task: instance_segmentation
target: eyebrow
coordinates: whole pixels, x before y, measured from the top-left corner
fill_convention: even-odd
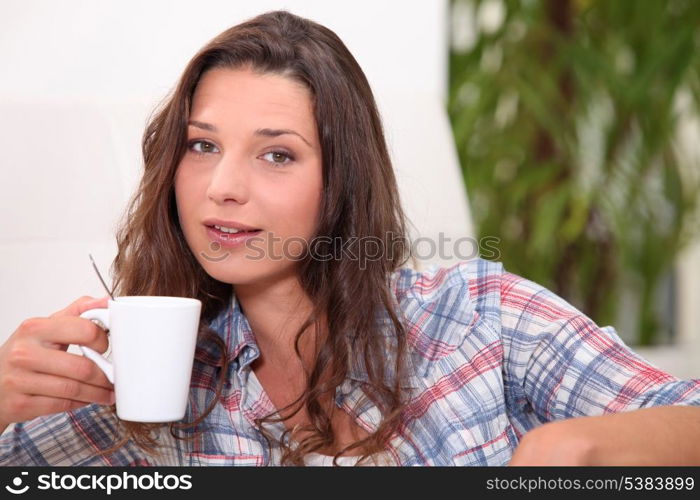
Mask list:
[[[309,147],[314,148],[301,134],[289,129],[277,129],[263,128],[255,130],[254,135],[268,137],[275,137],[287,134],[295,135],[302,139]],[[189,120],[188,124],[197,128],[217,133],[219,131],[214,125],[207,123],[194,120]]]

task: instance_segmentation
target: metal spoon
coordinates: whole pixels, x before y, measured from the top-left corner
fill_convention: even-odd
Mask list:
[[[93,258],[91,254],[88,255],[92,263],[92,265],[100,281],[110,297],[114,301],[114,296],[107,286],[99,271]],[[92,319],[92,321],[109,334],[109,328],[100,321],[96,319]],[[111,342],[109,342],[107,351],[102,355],[106,357],[111,354]]]
[[[89,254],[89,257],[92,263],[92,265],[100,281],[105,289],[113,301],[114,297],[112,293],[107,286],[101,274],[98,269],[94,260],[91,254]]]

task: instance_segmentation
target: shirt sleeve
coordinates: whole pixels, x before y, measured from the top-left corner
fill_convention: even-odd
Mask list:
[[[136,466],[159,465],[180,465],[179,460],[180,454],[167,436],[167,428],[157,436],[162,439],[162,455],[157,457],[149,456],[130,441],[123,447],[110,454],[102,455],[98,451],[108,448],[115,442],[117,423],[117,417],[106,407],[94,404],[76,410],[39,417],[26,422],[15,424],[14,428],[0,436],[0,465],[5,466]]]
[[[700,380],[682,380],[654,366],[628,347],[612,327],[600,327],[570,304],[542,286],[510,273],[503,273],[501,289],[501,331],[504,344],[504,373],[506,389],[511,392],[510,398],[541,422],[583,416],[593,416],[664,405],[700,405]]]

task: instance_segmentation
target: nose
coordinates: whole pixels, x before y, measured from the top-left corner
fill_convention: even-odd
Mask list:
[[[235,202],[241,204],[248,202],[250,189],[249,187],[250,177],[249,169],[243,160],[237,160],[232,157],[222,157],[215,167],[207,189],[207,197],[218,204],[223,204],[227,202]]]

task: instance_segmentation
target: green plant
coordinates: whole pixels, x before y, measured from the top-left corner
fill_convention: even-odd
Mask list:
[[[633,315],[629,331],[620,332],[625,340],[642,346],[657,343],[664,332],[658,305],[659,286],[669,274],[679,251],[698,233],[698,201],[700,193],[700,165],[677,144],[680,121],[697,119],[700,106],[700,1],[541,0],[452,0],[453,38],[449,62],[449,113],[479,236],[495,235],[500,238],[501,259],[506,268],[554,290],[601,324],[617,324]],[[486,11],[498,12],[499,4],[504,15],[501,23],[478,23]]]

